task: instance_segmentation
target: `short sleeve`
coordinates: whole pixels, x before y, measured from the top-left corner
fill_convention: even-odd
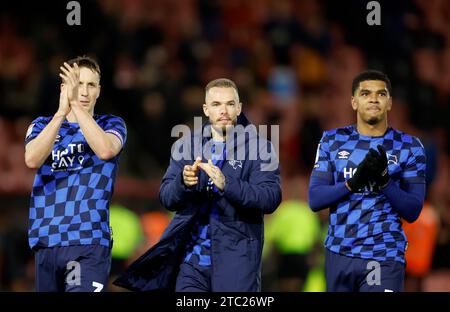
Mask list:
[[[123,119],[119,117],[115,116],[111,116],[111,117],[107,119],[103,129],[106,133],[110,133],[118,137],[121,142],[123,148],[127,138],[127,132],[126,125]]]
[[[418,138],[412,137],[412,143],[406,165],[402,173],[402,178],[405,182],[412,183],[425,183],[426,173],[426,159],[425,150],[422,144]]]
[[[27,144],[38,136],[48,123],[48,122],[47,118],[43,117],[39,117],[32,121],[27,130],[25,137],[25,145],[27,145]]]

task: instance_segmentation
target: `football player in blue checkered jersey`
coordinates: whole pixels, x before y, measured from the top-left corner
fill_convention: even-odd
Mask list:
[[[109,225],[109,205],[113,191],[119,161],[119,157],[126,139],[126,126],[121,118],[111,115],[94,115],[94,108],[100,93],[100,68],[95,60],[85,55],[63,63],[60,75],[62,79],[59,106],[55,114],[49,117],[40,117],[34,120],[28,129],[25,140],[25,160],[27,167],[37,169],[31,195],[29,221],[29,246],[35,251],[36,273],[36,291],[64,291],[73,292],[80,291],[95,292],[104,291],[108,281],[111,262],[111,233]]]
[[[357,116],[356,124],[324,132],[319,145],[309,187],[309,204],[313,211],[329,208],[329,227],[325,241],[326,253],[325,268],[328,291],[350,291],[354,292],[387,291],[403,291],[405,264],[405,251],[407,247],[407,239],[402,229],[402,220],[413,222],[417,219],[421,211],[425,195],[425,177],[426,159],[424,149],[419,139],[390,127],[388,123],[387,114],[392,105],[390,80],[385,74],[378,71],[370,70],[361,73],[353,79],[351,105]]]

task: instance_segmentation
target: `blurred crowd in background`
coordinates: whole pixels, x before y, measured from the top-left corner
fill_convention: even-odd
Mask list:
[[[225,76],[237,82],[244,112],[255,125],[280,125],[280,156],[282,172],[283,202],[275,213],[266,217],[266,239],[263,258],[263,291],[323,291],[325,287],[323,272],[323,240],[326,233],[328,211],[312,214],[307,203],[307,186],[318,143],[324,130],[355,123],[355,115],[350,106],[351,83],[354,76],[364,69],[378,69],[388,74],[393,84],[393,108],[389,115],[389,122],[393,127],[419,137],[424,144],[427,155],[427,197],[423,213],[415,224],[404,224],[408,238],[406,291],[450,291],[450,126],[450,0],[415,0],[381,1],[381,26],[367,26],[367,0],[328,1],[322,0],[117,0],[81,1],[81,26],[67,26],[67,1],[4,1],[0,5],[0,291],[32,291],[34,286],[34,257],[27,244],[27,230],[29,197],[35,171],[26,168],[23,157],[25,132],[34,117],[53,115],[57,109],[59,94],[59,66],[66,60],[84,54],[95,57],[101,66],[101,94],[95,110],[98,114],[110,113],[123,117],[128,126],[128,138],[122,158],[111,211],[114,240],[112,278],[157,241],[171,217],[161,206],[157,198],[159,182],[168,164],[171,146],[176,139],[170,136],[172,127],[178,124],[193,125],[193,116],[203,116],[204,85],[212,79]],[[111,285],[110,291],[120,291]]]

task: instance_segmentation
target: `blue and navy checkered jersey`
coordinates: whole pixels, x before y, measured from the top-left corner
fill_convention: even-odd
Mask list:
[[[211,241],[209,220],[210,216],[217,219],[217,210],[215,201],[211,200],[207,206],[201,208],[197,217],[197,219],[191,234],[191,239],[186,249],[185,262],[189,262],[195,265],[199,265],[205,267],[211,266]],[[212,147],[211,159],[214,165],[221,168],[226,158],[226,147],[225,142],[213,141]],[[207,184],[207,188],[209,192],[219,192],[218,190],[209,177]]]
[[[29,220],[29,244],[31,248],[77,245],[97,244],[109,247],[111,239],[109,224],[109,206],[113,191],[120,153],[113,158],[105,161],[98,158],[88,144],[78,124],[79,123],[69,123],[66,119],[62,124],[57,135],[53,148],[49,156],[38,170],[36,174],[31,194]],[[116,135],[124,145],[127,136],[126,125],[121,118],[111,115],[94,115],[95,122],[106,132]],[[25,140],[25,144],[36,138],[53,117],[39,117],[33,121],[28,130]]]
[[[398,213],[394,211],[385,196],[379,190],[375,183],[371,183],[371,185],[348,195],[335,205],[330,208],[329,227],[325,243],[325,247],[334,252],[348,256],[381,261],[393,260],[405,263],[404,256],[407,242]],[[424,149],[419,139],[396,130],[389,127],[384,136],[372,137],[362,135],[357,132],[356,127],[353,125],[324,132],[319,145],[312,176],[326,179],[334,184],[350,179],[358,165],[364,158],[371,147],[377,150],[377,145],[382,144],[386,151],[388,160],[388,170],[390,177],[396,185],[400,186],[404,183],[425,183],[425,177],[426,159]]]

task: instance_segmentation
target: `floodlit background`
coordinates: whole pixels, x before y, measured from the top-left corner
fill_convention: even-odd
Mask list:
[[[128,140],[122,158],[111,210],[114,239],[112,278],[155,242],[171,218],[157,200],[159,182],[168,164],[171,146],[175,139],[170,136],[170,129],[177,124],[193,124],[193,116],[201,116],[205,83],[219,77],[229,77],[237,83],[245,112],[254,125],[280,124],[280,152],[284,201],[275,214],[266,217],[266,243],[264,251],[263,291],[324,291],[322,242],[327,228],[327,211],[314,215],[307,205],[307,186],[318,142],[324,130],[356,122],[350,105],[351,81],[355,75],[367,68],[378,69],[387,73],[392,80],[394,103],[389,119],[392,127],[420,137],[426,148],[428,186],[426,204],[419,221],[405,229],[409,237],[407,290],[450,291],[450,146],[449,137],[450,75],[450,0],[415,0],[381,1],[381,26],[367,26],[367,0],[328,1],[324,0],[115,0],[81,1],[81,26],[69,26],[66,22],[68,1],[0,1],[0,291],[34,291],[34,257],[27,244],[27,221],[29,196],[35,172],[24,166],[24,136],[29,123],[38,116],[55,114],[59,93],[59,67],[63,61],[87,53],[98,60],[102,69],[101,93],[95,113],[113,113],[124,118],[128,127]],[[110,286],[111,291],[121,290]]]

